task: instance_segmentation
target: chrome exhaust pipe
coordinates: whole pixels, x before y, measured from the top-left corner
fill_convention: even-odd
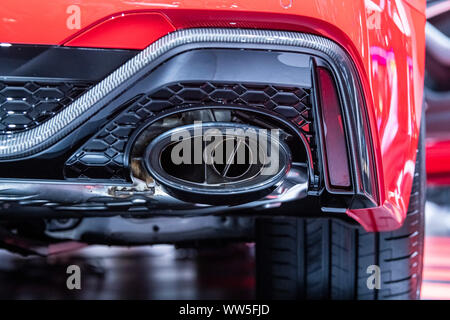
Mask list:
[[[217,122],[199,123],[179,127],[169,130],[155,138],[146,149],[144,157],[144,164],[149,173],[168,193],[173,195],[177,198],[192,202],[217,205],[236,204],[261,199],[275,189],[278,183],[285,177],[291,166],[291,154],[289,148],[282,140],[287,136],[279,129],[262,129],[257,127],[235,123]]]

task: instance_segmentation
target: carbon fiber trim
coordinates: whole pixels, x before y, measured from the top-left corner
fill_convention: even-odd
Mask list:
[[[319,50],[327,54],[335,61],[349,64],[349,61],[342,61],[346,56],[340,47],[333,42],[324,38],[313,35],[290,32],[257,30],[219,29],[188,29],[171,33],[152,44],[115,71],[77,100],[48,121],[37,127],[26,132],[17,133],[6,137],[0,137],[0,159],[16,158],[31,155],[44,149],[62,138],[77,127],[88,117],[97,111],[99,107],[95,104],[98,102],[118,86],[130,78],[151,61],[173,48],[186,43],[207,42],[244,43],[269,44],[304,47]]]

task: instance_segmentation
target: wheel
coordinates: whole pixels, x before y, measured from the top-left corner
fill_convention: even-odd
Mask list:
[[[268,299],[420,299],[423,259],[425,190],[426,185],[424,129],[422,125],[417,154],[414,179],[406,221],[400,229],[391,232],[373,233],[365,232],[360,226],[332,218],[293,218],[283,217],[258,220],[256,226],[256,294],[258,298]],[[380,266],[380,289],[369,289],[367,280],[373,273],[366,268],[372,265]]]

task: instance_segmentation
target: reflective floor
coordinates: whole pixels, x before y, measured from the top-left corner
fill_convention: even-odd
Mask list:
[[[222,248],[219,254],[218,249],[197,251],[190,249],[176,249],[168,245],[133,248],[113,248],[102,246],[92,246],[78,251],[47,258],[32,257],[24,258],[0,250],[0,298],[15,299],[137,299],[251,299],[253,295],[253,272],[254,268],[251,245]],[[71,265],[78,265],[81,270],[81,290],[68,290],[66,285],[67,269]]]
[[[428,201],[426,205],[426,234],[424,264],[424,279],[422,287],[422,299],[450,299],[450,196],[450,189],[437,189],[432,192],[430,197],[433,201]]]
[[[244,245],[198,251],[187,249],[175,249],[171,246],[160,246],[131,248],[113,248],[102,246],[88,247],[71,253],[45,258],[33,257],[25,258],[0,250],[0,298],[15,299],[189,299],[253,299],[254,273],[253,248],[250,244]],[[450,205],[427,202],[427,231],[423,291],[422,298],[427,299],[450,299]],[[66,270],[69,265],[79,265],[82,273],[81,290],[68,290],[66,284],[67,277]]]

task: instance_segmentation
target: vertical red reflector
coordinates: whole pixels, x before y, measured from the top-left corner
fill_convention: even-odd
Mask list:
[[[322,129],[324,141],[324,155],[326,162],[326,174],[328,177],[329,185],[334,188],[349,188],[351,185],[347,150],[341,110],[339,100],[334,81],[329,71],[323,68],[318,68],[318,76],[321,118],[322,118]]]

